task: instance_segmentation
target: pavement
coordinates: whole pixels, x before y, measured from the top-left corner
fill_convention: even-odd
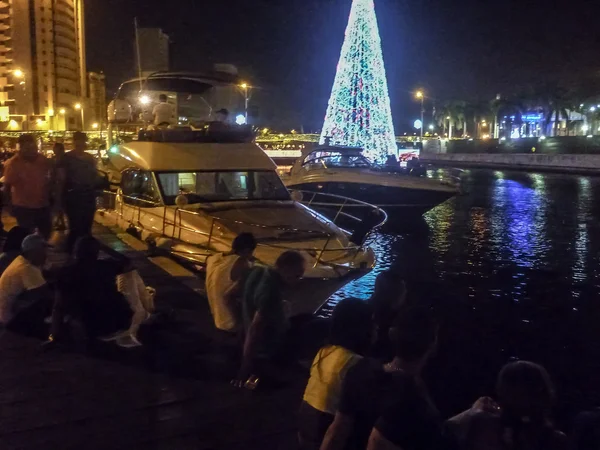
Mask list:
[[[132,258],[145,283],[157,289],[156,307],[173,311],[173,321],[140,349],[121,349],[108,344],[92,356],[69,350],[43,351],[40,341],[7,332],[0,333],[0,450],[11,449],[128,449],[291,449],[296,447],[296,412],[300,403],[307,376],[306,371],[295,369],[281,372],[278,387],[256,392],[236,389],[228,383],[236,372],[235,344],[214,329],[203,290],[203,280],[168,258],[147,256],[144,244],[127,235],[95,223],[94,236]],[[55,250],[49,258],[52,265],[64,264],[66,256]],[[59,245],[62,237],[58,234],[52,240]],[[5,228],[11,228],[10,218],[5,218]]]

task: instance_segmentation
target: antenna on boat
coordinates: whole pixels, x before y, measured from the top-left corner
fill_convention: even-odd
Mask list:
[[[143,88],[142,71],[141,52],[140,48],[139,33],[139,29],[137,17],[135,17],[134,20],[135,35],[136,49],[137,58],[138,74],[140,85],[140,92],[141,92]]]

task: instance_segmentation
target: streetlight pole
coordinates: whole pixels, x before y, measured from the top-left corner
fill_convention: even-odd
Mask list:
[[[81,123],[81,131],[84,131],[84,113],[83,106],[81,103],[77,103],[74,105],[75,109],[80,111]]]
[[[249,98],[248,91],[249,87],[247,83],[244,83],[239,86],[243,89],[244,93],[245,107],[245,119],[247,125],[248,123],[248,114]]]
[[[424,93],[421,91],[417,91],[416,96],[417,99],[420,99],[421,105],[421,124],[420,133],[421,141],[423,141],[424,131],[424,111],[425,113],[424,106]]]

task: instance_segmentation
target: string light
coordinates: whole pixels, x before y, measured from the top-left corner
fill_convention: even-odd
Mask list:
[[[328,139],[331,145],[340,145],[364,148],[366,157],[379,162],[384,161],[387,155],[397,152],[387,83],[379,33],[373,0],[353,0],[352,6],[331,95],[320,140],[321,145]]]

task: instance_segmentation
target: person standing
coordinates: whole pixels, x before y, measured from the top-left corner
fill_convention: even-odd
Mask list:
[[[99,182],[99,178],[94,157],[86,152],[87,136],[84,132],[75,132],[73,136],[74,149],[63,156],[57,168],[57,202],[56,209],[65,211],[68,220],[69,230],[67,241],[67,251],[71,253],[77,240],[81,237],[91,235],[92,228],[96,207],[96,190]]]
[[[233,240],[231,253],[217,254],[209,257],[207,261],[206,278],[206,289],[209,304],[216,328],[225,332],[234,333],[239,331],[241,323],[241,304],[240,300],[245,280],[251,268],[253,256],[257,243],[252,233],[242,233]]]
[[[60,142],[55,142],[53,148],[54,158],[52,164],[52,185],[56,187],[58,180],[57,172],[66,152],[64,144]],[[64,211],[62,209],[55,208],[54,215],[54,226],[56,230],[61,231],[66,230],[65,217]],[[55,206],[61,203],[59,197],[64,196],[56,189],[53,200]]]
[[[174,113],[174,109],[172,105],[168,103],[168,96],[162,93],[159,97],[159,103],[154,108],[152,112],[153,118],[153,124],[158,127],[165,126],[170,126],[174,122],[173,117]]]
[[[51,166],[49,161],[42,155],[38,151],[34,136],[30,134],[22,134],[19,138],[19,150],[17,154],[5,163],[4,178],[4,187],[5,205],[11,205],[11,211],[19,226],[26,228],[33,232],[37,229],[43,237],[47,239],[51,232],[50,192],[50,174]]]

